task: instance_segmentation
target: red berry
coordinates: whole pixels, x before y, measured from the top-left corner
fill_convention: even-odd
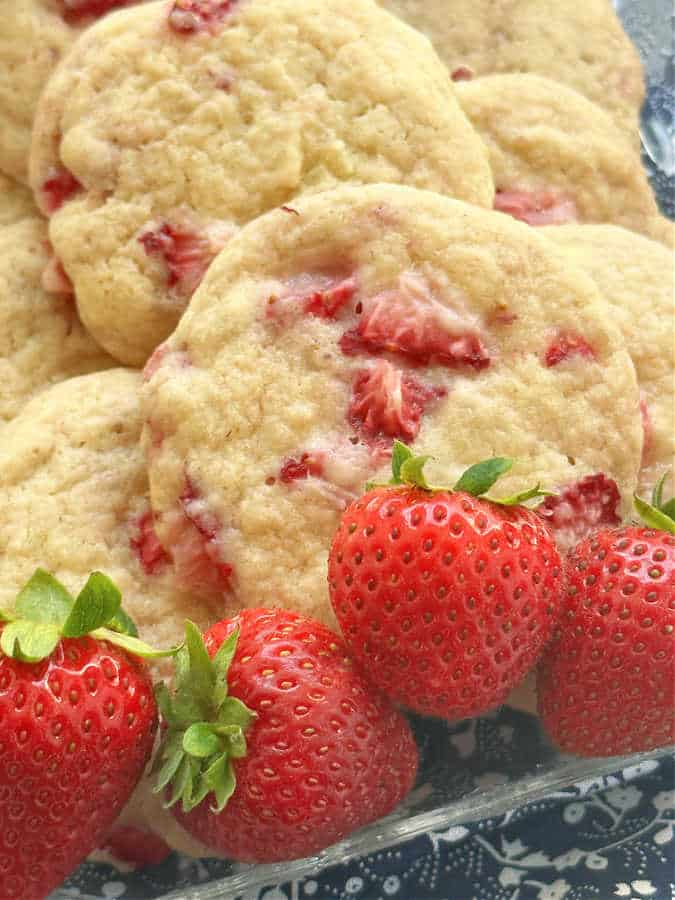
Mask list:
[[[619,510],[621,498],[617,483],[600,472],[583,478],[560,490],[557,495],[546,497],[537,510],[555,537],[559,547],[563,550],[569,550],[577,543],[600,529],[619,525],[621,521]]]
[[[500,506],[465,493],[403,488],[374,488],[346,510],[334,539],[329,557],[329,584],[332,605],[355,661],[387,695],[415,711],[452,720],[477,715],[499,704],[533,666],[552,631],[557,614],[561,588],[561,559],[550,534],[536,513],[521,507]]]
[[[453,368],[466,367],[480,370],[489,366],[491,361],[479,332],[478,324],[466,313],[454,310],[435,299],[431,290],[425,281],[415,276],[402,276],[398,287],[363,300],[358,324],[342,336],[339,347],[346,354],[368,353],[377,354],[385,352],[400,355],[413,365],[426,365],[434,363]]]
[[[509,215],[532,226],[541,226],[561,224],[578,221],[578,211],[574,199],[566,196],[554,189],[528,190],[515,189],[511,190],[505,190],[497,189],[494,201],[494,209]]]
[[[80,183],[69,170],[64,167],[51,169],[41,188],[41,204],[44,212],[49,216],[60,209],[63,204],[74,196],[82,187]]]
[[[160,864],[167,859],[172,850],[160,836],[130,825],[116,825],[111,831],[100,848],[108,852],[117,860],[137,868]]]
[[[675,536],[648,528],[628,526],[613,530],[604,530],[578,544],[569,557],[569,586],[564,600],[559,632],[540,665],[538,676],[539,711],[549,735],[564,751],[589,756],[605,756],[652,750],[675,742],[675,670]]]
[[[129,540],[130,547],[139,560],[145,574],[150,575],[156,574],[171,560],[160,543],[154,528],[154,517],[152,511],[148,509],[131,523],[131,534]]]
[[[243,610],[237,617],[213,626],[204,637],[211,658],[237,626],[240,630],[236,652],[228,672],[229,696],[237,698],[258,715],[246,731],[247,756],[233,761],[237,786],[221,814],[211,812],[211,796],[187,814],[177,805],[172,810],[183,827],[206,846],[238,861],[269,862],[304,857],[319,851],[366,824],[390,812],[413,786],[417,768],[417,749],[406,720],[351,667],[343,641],[323,625],[287,610]]]
[[[65,21],[71,24],[78,25],[102,16],[114,9],[129,5],[135,0],[60,0],[61,14]]]
[[[139,780],[152,750],[157,719],[151,681],[144,667],[110,644],[87,637],[62,640],[47,659],[30,665],[0,654],[0,719],[3,733],[0,742],[0,868],[3,899],[31,900],[48,895],[102,841]]]
[[[553,367],[567,360],[572,356],[576,355],[591,359],[596,359],[594,350],[588,342],[581,336],[570,333],[559,333],[551,342],[545,353],[544,359],[547,367]]]
[[[422,417],[428,404],[446,395],[445,388],[425,384],[410,373],[401,371],[385,360],[379,360],[371,367],[358,371],[352,385],[352,394],[347,417],[350,425],[366,440],[376,446],[384,444],[389,448],[392,437],[413,441],[419,432]]]

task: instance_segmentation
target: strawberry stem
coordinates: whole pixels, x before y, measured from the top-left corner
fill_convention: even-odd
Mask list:
[[[634,494],[634,505],[642,521],[648,526],[675,535],[675,498],[671,498],[663,503],[663,492],[664,484],[669,474],[668,469],[661,477],[653,489],[651,504]]]

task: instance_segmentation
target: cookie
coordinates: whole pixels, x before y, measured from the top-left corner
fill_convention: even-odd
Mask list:
[[[38,111],[30,177],[43,211],[52,214],[49,237],[75,287],[80,313],[87,327],[111,354],[128,364],[142,364],[157,344],[170,334],[212,258],[238,227],[273,207],[288,205],[302,191],[318,192],[344,182],[399,181],[449,194],[489,207],[495,195],[484,148],[458,106],[445,70],[423,37],[367,0],[295,0],[195,3],[189,12],[176,3],[151,3],[112,14],[86,31],[48,85]]]
[[[567,222],[596,223],[614,223],[658,239],[662,237],[662,219],[639,157],[625,141],[611,120],[601,109],[573,90],[538,76],[516,74],[491,76],[457,84],[457,95],[464,110],[487,145],[496,188],[495,207],[533,225],[555,225]]]
[[[154,538],[148,500],[148,483],[139,443],[141,418],[137,397],[140,375],[130,370],[114,369],[65,381],[36,396],[16,419],[3,428],[0,444],[0,503],[4,512],[0,522],[0,606],[11,606],[19,589],[39,565],[55,574],[70,591],[79,591],[91,571],[98,570],[110,575],[122,592],[124,607],[138,625],[140,634],[156,646],[170,646],[182,637],[184,619],[189,617],[202,628],[219,618],[218,604],[198,603],[193,596],[176,590],[171,562]],[[189,851],[190,843],[156,799],[151,799],[150,784],[144,783],[124,819],[161,831],[166,841]]]
[[[672,324],[675,311],[673,288],[673,256],[669,250],[657,243],[623,229],[610,226],[568,226],[548,230],[546,234],[576,267],[585,271],[595,280],[607,309],[607,315],[620,327],[635,367],[641,394],[641,406],[645,435],[639,486],[642,495],[648,497],[655,483],[664,472],[671,470],[675,459],[675,419],[673,399],[674,377],[674,349]]]
[[[12,224],[28,216],[37,216],[38,214],[30,192],[27,188],[0,172],[0,227]]]
[[[645,94],[642,66],[636,49],[625,33],[610,0],[591,0],[582,4],[575,0],[563,0],[554,4],[533,0],[455,0],[449,5],[446,0],[382,0],[382,5],[428,36],[455,80],[499,73],[531,73],[541,75],[573,88],[606,110],[623,132],[637,145],[639,113]]]
[[[326,584],[326,554],[341,512],[369,480],[386,480],[394,437],[438,458],[429,480],[451,484],[470,463],[497,455],[516,458],[515,467],[499,488],[508,494],[538,482],[554,488],[601,469],[617,480],[627,498],[634,488],[640,463],[642,435],[633,365],[591,279],[569,266],[539,232],[507,217],[434,194],[397,186],[379,185],[337,190],[295,201],[293,216],[280,208],[243,228],[215,261],[175,332],[147,363],[143,393],[144,437],[158,537],[180,563],[180,573],[196,592],[227,591],[224,608],[230,613],[243,606],[284,605],[331,623]]]
[[[54,68],[83,28],[112,8],[123,5],[125,0],[12,0],[12,14],[4,16],[0,33],[0,170],[21,181],[27,181],[32,123],[40,94]]]
[[[30,397],[51,384],[78,375],[116,365],[83,328],[70,295],[47,293],[42,286],[43,273],[48,260],[46,222],[34,216],[0,229],[0,425],[16,416]]]

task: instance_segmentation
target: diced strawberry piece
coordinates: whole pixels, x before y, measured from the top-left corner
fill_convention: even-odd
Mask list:
[[[64,203],[75,195],[83,187],[69,170],[64,167],[52,168],[41,188],[43,210],[47,215],[51,215],[62,207]]]
[[[158,865],[165,861],[171,853],[171,849],[161,837],[153,833],[128,825],[118,825],[113,828],[101,849],[108,852],[117,860],[137,868],[141,868],[152,865]]]
[[[578,211],[574,199],[565,196],[559,191],[552,189],[534,190],[530,191],[521,189],[505,190],[497,189],[494,201],[494,209],[509,215],[532,226],[541,226],[562,224],[579,221]]]
[[[233,569],[223,558],[220,523],[192,481],[186,477],[184,490],[179,499],[179,508],[166,517],[165,544],[172,556],[177,581],[185,587],[210,596],[229,591]]]
[[[357,325],[342,336],[339,343],[342,352],[348,355],[363,353],[377,354],[386,352],[403,356],[409,362],[416,365],[427,365],[433,362],[449,367],[467,367],[480,370],[490,365],[490,356],[480,336],[478,323],[470,314],[447,307],[435,299],[426,281],[407,272],[400,277],[398,287],[366,299],[361,304],[362,311]]]
[[[352,395],[348,412],[348,422],[367,440],[376,445],[391,442],[386,439],[398,438],[410,442],[414,441],[419,431],[422,417],[428,404],[446,394],[446,389],[424,384],[412,375],[401,371],[385,360],[379,360],[374,366],[357,372],[352,389]]]
[[[291,457],[285,460],[279,472],[279,479],[284,483],[291,483],[298,480],[305,479],[311,476],[317,477],[321,477],[323,473],[323,463],[322,458],[323,454],[316,452],[303,452],[299,458]]]
[[[578,335],[570,333],[559,333],[552,341],[547,350],[544,357],[546,366],[551,367],[555,366],[575,355],[591,359],[596,359],[595,351],[587,341],[582,337]]]
[[[150,575],[155,574],[171,561],[170,557],[160,543],[154,528],[154,517],[151,510],[147,510],[131,523],[131,532],[129,543],[132,550],[139,560],[145,574]]]
[[[190,35],[200,31],[209,30],[213,31],[228,15],[234,4],[234,0],[175,0],[168,18],[169,27],[174,31],[180,34]]]
[[[165,264],[167,287],[174,290],[177,295],[183,298],[189,298],[197,288],[211,263],[233,232],[222,223],[206,227],[201,232],[188,223],[173,222],[165,222],[147,230],[138,237],[148,256],[158,258]]]
[[[474,73],[472,69],[464,65],[460,65],[451,72],[451,77],[454,82],[474,79]]]
[[[640,409],[643,431],[642,465],[645,465],[649,458],[651,448],[653,440],[653,425],[651,419],[648,405],[645,397],[641,394],[640,403]]]
[[[77,24],[100,17],[114,9],[126,6],[136,0],[60,0],[61,14],[64,20],[70,24]]]
[[[618,526],[622,522],[618,511],[620,504],[620,493],[616,482],[601,473],[584,477],[561,490],[557,496],[547,497],[537,509],[538,514],[544,519],[554,535],[559,546],[566,551],[601,528]]]
[[[266,315],[268,319],[284,320],[289,316],[299,312],[326,320],[334,320],[357,293],[357,282],[355,277],[338,278],[325,275],[304,275],[290,281],[288,291],[279,296],[268,297]]]

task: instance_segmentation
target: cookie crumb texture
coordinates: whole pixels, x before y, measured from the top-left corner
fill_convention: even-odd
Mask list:
[[[42,286],[43,272],[48,261],[46,222],[34,216],[0,230],[0,426],[15,417],[32,396],[52,384],[74,376],[114,366],[115,362],[98,345],[84,329],[78,318],[73,298],[67,295],[46,293]]]
[[[496,189],[495,208],[534,226],[551,226],[569,223],[613,223],[662,241],[664,234],[663,222],[639,156],[605,110],[571,88],[532,74],[491,75],[458,84],[456,90],[462,108],[487,145]]]
[[[28,188],[0,172],[0,226],[10,225],[30,216],[37,216],[37,210],[33,202],[32,195]]]
[[[186,523],[185,486],[189,483],[217,562],[232,567],[224,614],[254,605],[286,606],[331,623],[325,571],[328,547],[342,511],[370,480],[387,481],[391,443],[397,436],[438,457],[429,480],[451,484],[471,462],[500,453],[518,460],[513,472],[498,485],[506,495],[537,483],[557,488],[599,471],[616,480],[625,497],[634,489],[640,464],[642,430],[634,369],[590,279],[570,267],[539,231],[501,215],[410,188],[382,185],[338,190],[296,201],[297,216],[278,209],[239,231],[213,264],[174,334],[153,358],[143,387],[144,433],[158,537],[172,556],[186,560],[194,529],[176,529],[176,520]],[[548,367],[544,356],[557,334],[581,335],[593,354],[576,353]]]
[[[203,271],[222,246],[222,236],[274,207],[291,204],[298,193],[323,191],[343,183],[396,182],[426,188],[484,206],[492,206],[494,191],[485,149],[459,107],[445,69],[422,36],[366,0],[345,4],[332,0],[281,0],[272,4],[254,0],[228,3],[151,3],[117,12],[87,29],[49,83],[37,113],[31,163],[31,184],[45,213],[51,213],[50,238],[75,289],[84,323],[106,349],[123,362],[139,366],[174,328],[194,288],[195,272]],[[54,211],[44,184],[64,169],[80,187]]]
[[[50,570],[72,591],[78,591],[91,571],[100,570],[109,575],[121,590],[125,608],[137,624],[141,636],[160,648],[170,646],[181,638],[185,618],[189,617],[204,628],[222,612],[216,597],[210,605],[176,589],[171,561],[152,547],[144,514],[148,509],[148,484],[139,443],[141,420],[137,397],[140,375],[129,370],[113,369],[64,381],[35,397],[14,420],[3,427],[0,445],[0,503],[4,512],[0,522],[0,606],[11,607],[16,594],[38,565]],[[173,846],[195,852],[181,830],[172,824],[172,817],[162,810],[160,801],[151,794],[152,784],[146,779],[138,788],[123,821],[152,830],[158,829]],[[166,662],[158,664],[159,672],[168,673]]]

